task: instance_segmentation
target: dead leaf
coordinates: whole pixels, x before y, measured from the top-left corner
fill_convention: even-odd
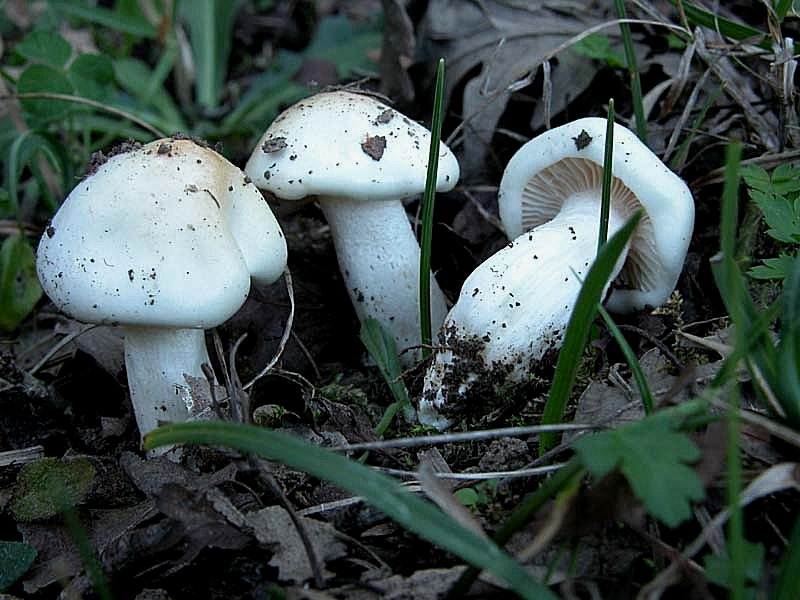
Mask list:
[[[445,102],[452,102],[452,93],[468,74],[480,67],[480,72],[466,83],[463,94],[464,142],[460,162],[465,183],[479,179],[486,174],[490,143],[498,122],[514,90],[512,84],[536,72],[544,57],[562,43],[598,21],[588,10],[566,14],[554,11],[540,3],[530,4],[504,2],[500,0],[485,0],[481,2],[453,2],[449,0],[431,0],[421,24],[419,34],[423,62],[431,64],[441,55],[446,59],[448,67],[445,95]],[[576,77],[571,73],[567,83],[569,90],[563,89],[553,95],[576,97],[590,84],[591,78]]]
[[[176,484],[191,490],[205,490],[225,481],[233,480],[237,472],[237,466],[232,463],[213,473],[205,475],[192,472],[165,458],[161,457],[148,460],[144,460],[132,452],[124,452],[120,459],[120,465],[140,490],[149,495],[157,495],[165,485]]]
[[[280,581],[301,582],[312,579],[313,575],[306,550],[288,512],[280,506],[272,506],[247,515],[247,525],[252,529],[257,540],[262,544],[275,550],[269,564],[278,568]],[[304,517],[298,517],[302,522],[314,549],[316,555],[321,564],[345,556],[346,548],[337,535],[335,530],[330,524]],[[323,572],[324,577],[331,574]]]

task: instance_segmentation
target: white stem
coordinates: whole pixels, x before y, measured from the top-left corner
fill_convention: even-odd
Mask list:
[[[441,428],[449,425],[449,420],[437,410],[446,404],[452,407],[458,403],[478,401],[470,397],[470,390],[480,379],[495,381],[500,377],[509,382],[523,382],[534,372],[538,363],[547,352],[560,347],[582,283],[596,255],[599,231],[600,198],[590,191],[571,196],[552,220],[520,236],[479,266],[465,281],[458,300],[444,321],[440,343],[448,348],[437,353],[426,375],[418,419],[423,423]],[[624,226],[624,216],[611,203],[608,237]],[[603,296],[623,266],[629,250],[625,247],[604,289]],[[468,357],[462,348],[469,348]]]
[[[200,364],[209,362],[203,329],[178,329],[136,326],[124,326],[125,345],[125,361],[132,404],[139,430],[142,436],[164,423],[187,421],[188,416],[187,401],[191,401],[184,374],[205,379]]]
[[[420,344],[419,287],[419,271],[420,249],[402,204],[399,200],[383,201],[359,200],[324,196],[318,199],[330,226],[340,268],[358,318],[362,322],[369,317],[375,318],[394,339],[399,351]],[[431,310],[432,332],[437,331],[447,312],[445,299],[435,279],[431,275]],[[420,351],[402,353],[401,359],[407,366],[420,358]]]

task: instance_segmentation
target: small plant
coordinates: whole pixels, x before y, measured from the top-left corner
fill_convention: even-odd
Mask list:
[[[777,257],[764,259],[760,264],[752,267],[747,274],[756,279],[785,280],[791,270],[800,242],[800,170],[784,163],[769,173],[757,165],[749,165],[741,169],[741,174],[748,188],[748,194],[751,200],[760,210],[768,227],[767,234],[779,243],[786,245]]]

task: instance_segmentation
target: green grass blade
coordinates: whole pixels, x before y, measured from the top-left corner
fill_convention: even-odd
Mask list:
[[[438,163],[442,116],[444,99],[444,74],[445,64],[444,59],[440,59],[438,63],[431,130],[431,137],[428,168],[425,189],[423,197],[420,263],[419,281],[420,297],[420,319],[422,351],[423,356],[426,360],[431,354],[430,346],[432,342],[432,331],[430,305],[430,265],[432,234],[432,226],[438,170]]]
[[[49,5],[65,15],[108,28],[112,30],[140,37],[153,38],[157,36],[156,28],[149,23],[143,16],[130,15],[98,6],[94,6],[80,0],[48,0]]]
[[[274,460],[331,482],[357,495],[410,531],[451,552],[468,562],[491,572],[508,583],[515,592],[524,598],[535,600],[557,598],[543,585],[534,579],[515,561],[494,543],[465,528],[433,505],[411,494],[396,481],[357,462],[283,433],[235,423],[219,422],[197,422],[176,424],[156,429],[145,437],[144,444],[147,449],[176,443],[203,444],[226,446]]]
[[[796,427],[800,427],[800,257],[795,257],[792,269],[785,280],[782,299],[782,308],[780,338],[777,355],[778,365],[777,369],[781,403],[790,422]]]
[[[524,498],[501,526],[493,538],[495,542],[501,546],[507,542],[515,532],[519,530],[528,523],[546,502],[568,486],[576,478],[582,477],[585,471],[578,459],[572,459],[565,466],[554,473],[550,478],[546,479],[538,489]],[[470,587],[479,574],[479,570],[473,566],[465,571],[448,592],[445,600],[459,600],[465,597]]]
[[[647,144],[647,131],[640,78],[629,24],[623,21],[620,26],[627,66],[629,73],[631,85],[632,100],[636,124],[636,131],[639,138],[643,143]],[[624,4],[624,0],[614,0],[618,18],[622,20],[627,19],[627,16]]]
[[[761,38],[757,45],[765,49],[770,49],[768,34],[758,29],[742,24],[727,19],[682,0],[680,0],[688,22],[692,26],[700,25],[719,32],[723,35],[738,41],[754,38]],[[677,5],[678,0],[669,0],[673,5]]]
[[[774,10],[778,20],[782,23],[788,13],[789,9],[792,7],[793,1],[791,0],[775,0],[774,5]]]
[[[800,515],[795,522],[788,545],[781,561],[780,571],[777,583],[771,595],[771,600],[795,600],[797,594],[797,590],[800,590]]]
[[[196,70],[196,99],[198,104],[206,109],[215,109],[218,104],[227,69],[233,34],[233,29],[240,4],[240,0],[193,0],[189,2],[182,2],[180,6],[180,14],[187,24]]]
[[[727,466],[726,489],[727,502],[730,513],[727,529],[727,546],[730,562],[730,578],[729,582],[730,597],[734,600],[742,600],[745,596],[745,545],[743,515],[740,500],[742,488],[742,467],[739,446],[741,424],[739,418],[739,393],[737,385],[732,385],[728,395],[729,405],[727,424],[727,443],[726,462]]]
[[[645,412],[648,415],[652,413],[654,409],[654,400],[645,376],[635,354],[622,333],[610,315],[601,304],[598,304],[597,309],[609,330],[619,346],[633,375],[640,393]]]
[[[380,422],[375,429],[376,435],[380,437],[385,433],[395,415],[400,410],[411,406],[409,396],[405,385],[400,378],[402,371],[394,339],[384,331],[379,322],[373,318],[368,318],[363,323],[360,333],[360,338],[372,358],[378,367],[394,398],[395,402],[387,408]]]
[[[610,210],[610,201],[611,183],[613,172],[613,159],[614,107],[614,101],[612,97],[609,102],[607,117],[606,135],[603,162],[603,171],[600,220],[598,243],[598,252],[605,243],[607,239]]]
[[[572,389],[588,334],[596,313],[596,307],[600,302],[603,289],[611,274],[618,258],[624,249],[642,215],[641,209],[635,213],[622,228],[603,245],[589,270],[579,294],[565,334],[564,342],[558,357],[554,378],[543,413],[542,424],[553,424],[559,422]],[[540,455],[555,446],[557,435],[553,433],[544,433],[540,439]]]

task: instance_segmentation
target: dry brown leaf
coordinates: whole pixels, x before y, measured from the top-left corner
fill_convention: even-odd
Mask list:
[[[313,575],[306,550],[288,512],[280,506],[272,506],[247,515],[247,526],[251,528],[257,540],[262,544],[273,549],[274,553],[268,564],[279,568],[279,580],[299,583],[311,579]],[[340,540],[334,527],[327,523],[299,516],[314,548],[317,559],[322,563],[345,556],[346,547]],[[331,575],[323,570],[323,576]]]

